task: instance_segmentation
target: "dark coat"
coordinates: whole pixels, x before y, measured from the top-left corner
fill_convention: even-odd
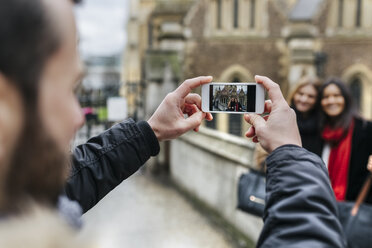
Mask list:
[[[79,146],[74,150],[72,162],[72,170],[65,187],[65,192],[68,198],[78,202],[86,213],[91,208],[107,194],[124,180],[136,172],[150,157],[158,154],[160,149],[158,141],[154,133],[148,123],[143,121],[136,124],[133,120],[128,120],[114,126],[98,136],[92,138],[85,144]]]
[[[346,247],[346,243],[343,236],[342,228],[336,216],[337,213],[336,202],[333,191],[330,185],[327,171],[321,159],[314,154],[300,147],[293,145],[286,145],[276,149],[267,159],[266,192],[266,204],[264,214],[264,226],[258,241],[257,247],[283,247],[287,248],[292,247]]]
[[[319,119],[316,112],[311,113],[310,115],[306,117],[304,116],[294,108],[297,118],[297,122],[302,142],[302,146],[306,149],[318,155],[319,156],[321,156],[323,147],[323,142],[321,137],[319,123]]]
[[[355,121],[352,140],[352,148],[349,166],[348,181],[346,196],[346,200],[355,201],[369,173],[367,169],[368,159],[371,154],[372,156],[372,122],[356,118]],[[372,190],[370,190],[366,200],[367,203],[372,203]]]
[[[348,178],[348,183],[346,195],[346,200],[351,201],[355,201],[360,191],[369,172],[366,168],[368,161],[369,155],[372,155],[372,122],[367,121],[360,118],[355,118],[355,123],[353,132],[351,158],[350,158]],[[309,115],[311,117],[305,118],[295,109],[297,116],[297,121],[302,141],[303,147],[319,156],[321,156],[324,144],[319,129],[319,120],[315,114]],[[372,204],[372,190],[371,189],[365,201]]]

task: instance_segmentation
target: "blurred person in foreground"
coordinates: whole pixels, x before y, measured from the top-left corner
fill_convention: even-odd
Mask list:
[[[30,204],[27,214],[26,214],[0,221],[0,247],[5,248],[25,248],[23,247],[32,248],[97,248],[102,246],[97,246],[97,241],[92,238],[77,232],[57,215],[51,209]]]
[[[78,226],[82,211],[86,212],[122,181],[137,171],[150,157],[159,154],[159,141],[173,139],[192,129],[197,131],[203,119],[212,119],[212,115],[203,113],[200,109],[201,99],[199,95],[191,93],[192,89],[211,81],[213,77],[200,77],[187,80],[173,92],[169,93],[154,114],[149,120],[136,123],[131,120],[122,122],[75,149],[71,158],[69,145],[76,132],[84,123],[84,117],[74,92],[82,77],[83,69],[77,50],[77,36],[72,0],[51,1],[47,0],[0,0],[0,152],[0,216],[6,218],[21,213],[29,204],[30,200],[52,208],[58,208],[60,213],[74,226]]]
[[[246,133],[247,137],[252,138],[253,142],[257,142],[270,154],[266,161],[266,204],[264,214],[264,226],[258,241],[257,247],[347,247],[343,235],[342,228],[337,218],[336,200],[329,182],[327,170],[319,156],[312,153],[301,147],[301,139],[296,121],[296,115],[285,100],[278,85],[266,77],[256,76],[256,81],[265,87],[271,100],[265,102],[265,111],[270,115],[264,116],[253,114],[246,114],[244,117],[247,122],[252,125]]]

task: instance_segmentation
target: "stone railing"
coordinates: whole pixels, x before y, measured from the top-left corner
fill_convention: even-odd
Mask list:
[[[246,139],[238,137],[201,127],[198,133],[190,132],[176,140],[172,141],[170,149],[170,172],[173,181],[185,190],[214,210],[223,218],[253,241],[257,241],[258,237],[263,225],[262,219],[245,213],[236,209],[237,201],[237,187],[239,176],[253,167],[253,158],[254,144]]]

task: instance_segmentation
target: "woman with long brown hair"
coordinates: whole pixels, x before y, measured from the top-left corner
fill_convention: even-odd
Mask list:
[[[337,200],[342,201],[346,200],[350,201],[354,201],[358,195],[365,180],[369,173],[366,167],[369,157],[372,153],[372,123],[361,118],[353,105],[351,94],[345,84],[340,79],[332,78],[321,86],[319,96],[319,100],[321,107],[320,123],[322,130],[322,137],[324,141],[324,146],[322,156],[324,162],[328,168],[331,184]],[[369,192],[365,202],[372,203],[372,192]]]

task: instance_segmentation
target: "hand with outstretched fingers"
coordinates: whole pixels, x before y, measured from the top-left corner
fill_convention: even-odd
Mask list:
[[[194,89],[204,84],[210,83],[212,80],[212,76],[202,76],[195,78],[189,79],[185,81],[175,90],[167,95],[154,113],[148,121],[149,125],[150,125],[159,141],[168,140],[176,138],[190,130],[198,131],[201,123],[204,119],[211,121],[213,118],[211,114],[202,112],[201,107],[201,97],[197,94],[190,92]]]

